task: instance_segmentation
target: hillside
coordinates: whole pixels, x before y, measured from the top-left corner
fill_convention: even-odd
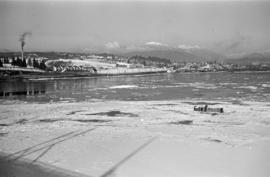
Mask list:
[[[211,51],[204,49],[191,49],[187,50],[176,48],[170,48],[166,47],[162,48],[161,47],[157,48],[153,48],[148,50],[141,50],[123,53],[120,55],[123,55],[127,57],[136,56],[136,55],[146,57],[152,56],[153,57],[165,58],[169,59],[173,62],[195,62],[214,61],[219,61],[224,60],[225,57],[221,55]]]
[[[239,64],[248,64],[257,63],[266,64],[266,63],[270,64],[270,52],[262,52],[260,53],[253,53],[249,54],[236,58],[231,58],[226,60],[226,62],[230,63]]]

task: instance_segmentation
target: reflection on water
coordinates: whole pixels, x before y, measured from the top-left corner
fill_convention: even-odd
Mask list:
[[[270,73],[245,73],[240,74],[232,73],[176,73],[174,74],[158,74],[154,75],[126,76],[101,77],[83,78],[77,78],[59,79],[53,80],[49,79],[35,80],[29,81],[25,80],[19,81],[0,81],[0,99],[14,99],[28,101],[46,102],[53,101],[87,101],[95,99],[110,100],[159,100],[182,99],[188,99],[192,98],[201,99],[233,99],[255,100],[266,101],[270,99]]]
[[[45,90],[36,90],[32,91],[19,91],[5,92],[6,91],[0,92],[0,96],[2,97],[17,96],[24,96],[31,95],[44,94],[45,92]]]
[[[19,81],[4,81],[6,82],[2,82],[0,86],[0,97],[4,98],[11,97],[22,97],[38,95],[47,93],[46,92],[46,83],[35,83]]]

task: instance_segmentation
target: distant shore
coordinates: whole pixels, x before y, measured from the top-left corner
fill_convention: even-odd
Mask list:
[[[41,70],[39,69],[35,69],[29,68],[31,69],[27,69],[21,70],[19,73],[18,70],[13,69],[9,70],[9,74],[0,74],[0,80],[15,79],[43,79],[48,78],[55,79],[59,78],[84,77],[92,77],[105,76],[126,75],[142,75],[146,74],[165,73],[170,73],[168,68],[117,68],[106,70],[102,70],[95,72],[97,73],[83,72],[55,72],[49,71],[51,72]],[[270,73],[270,71],[253,71],[247,70],[249,71],[229,71],[201,72],[197,71],[175,72],[177,73],[181,73],[185,74],[192,73],[199,73],[197,74],[206,73],[221,73],[219,72],[237,73],[241,74],[242,73]],[[0,72],[5,70],[0,68]]]
[[[34,71],[36,72],[31,72],[31,70],[27,71],[27,73],[13,73],[9,75],[8,74],[0,76],[0,79],[4,80],[7,79],[30,79],[49,78],[61,78],[80,77],[89,77],[104,76],[123,75],[128,75],[147,74],[162,73],[166,73],[168,69],[164,68],[114,68],[116,69],[100,70],[95,73],[85,72],[48,72],[42,71],[44,72],[40,72]],[[9,71],[12,72],[12,70]]]

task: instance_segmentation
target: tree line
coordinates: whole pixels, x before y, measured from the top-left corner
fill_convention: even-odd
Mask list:
[[[4,58],[4,61],[0,60],[0,67],[3,67],[3,64],[10,64],[14,66],[23,67],[31,66],[35,68],[40,68],[38,69],[46,70],[46,68],[45,61],[43,60],[40,62],[39,62],[34,58],[33,60],[31,59],[26,60],[24,57],[24,59],[18,58],[16,60],[14,56],[11,61],[11,64],[8,58]]]

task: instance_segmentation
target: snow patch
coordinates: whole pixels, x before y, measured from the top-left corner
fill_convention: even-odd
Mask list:
[[[117,86],[112,86],[108,88],[112,89],[116,89],[129,88],[136,88],[139,86],[135,85],[119,85]]]

